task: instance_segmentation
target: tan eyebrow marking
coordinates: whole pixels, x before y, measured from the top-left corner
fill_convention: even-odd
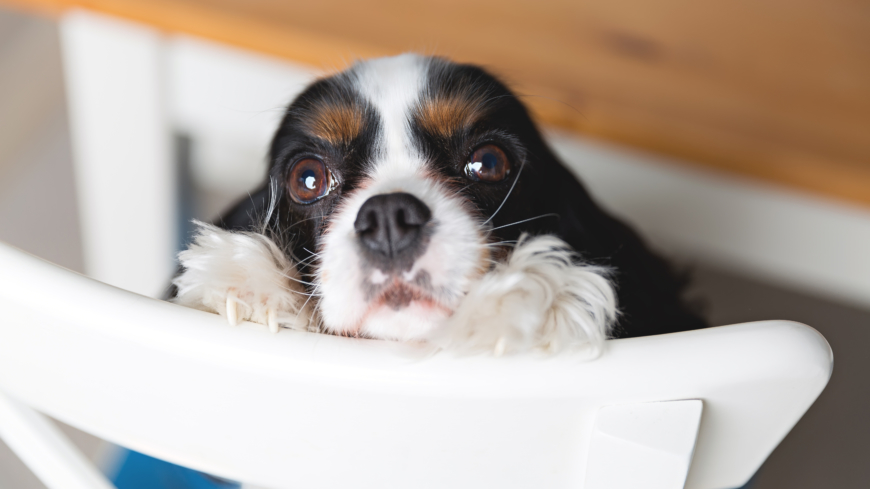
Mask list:
[[[422,100],[418,105],[415,115],[415,121],[425,131],[447,137],[469,126],[484,115],[484,98],[479,94],[463,92],[447,95],[440,95]]]
[[[318,137],[334,145],[350,142],[360,134],[363,128],[365,119],[363,108],[353,103],[344,104],[328,103],[317,104],[312,108],[306,125],[309,132]]]

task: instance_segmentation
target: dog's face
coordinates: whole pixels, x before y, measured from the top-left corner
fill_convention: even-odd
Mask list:
[[[273,142],[271,177],[276,184],[278,206],[269,226],[313,276],[324,327],[332,333],[402,339],[420,338],[450,315],[473,283],[504,254],[503,242],[515,239],[520,229],[511,223],[535,217],[542,212],[527,195],[546,191],[548,151],[524,108],[505,86],[479,68],[411,54],[359,63],[347,71],[314,83],[291,104]]]

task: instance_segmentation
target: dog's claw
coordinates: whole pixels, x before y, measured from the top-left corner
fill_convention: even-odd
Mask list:
[[[270,332],[275,333],[279,333],[279,328],[276,315],[276,310],[271,308],[267,310],[267,322]]]
[[[234,326],[238,325],[238,311],[236,297],[235,292],[230,292],[227,297],[226,304],[226,311],[227,319],[230,325]]]
[[[502,335],[497,341],[494,348],[493,352],[494,356],[499,357],[503,355],[505,351],[506,347],[506,340]]]

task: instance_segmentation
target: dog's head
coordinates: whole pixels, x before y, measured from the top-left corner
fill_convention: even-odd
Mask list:
[[[271,229],[313,277],[324,327],[334,333],[405,339],[419,338],[453,312],[472,284],[506,253],[504,246],[517,238],[520,231],[550,232],[556,221],[549,196],[563,179],[574,180],[552,157],[523,105],[506,86],[480,68],[417,55],[404,55],[358,63],[346,71],[313,83],[290,105],[271,146],[271,174],[277,204],[270,218]],[[514,224],[529,219],[523,226]]]

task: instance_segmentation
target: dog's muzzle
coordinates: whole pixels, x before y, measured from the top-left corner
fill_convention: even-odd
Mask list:
[[[432,216],[430,208],[418,198],[408,193],[392,193],[373,196],[363,203],[357,215],[354,225],[361,251],[373,266],[383,271],[405,271],[411,268],[416,258],[424,252],[428,243],[429,234],[427,228]]]

